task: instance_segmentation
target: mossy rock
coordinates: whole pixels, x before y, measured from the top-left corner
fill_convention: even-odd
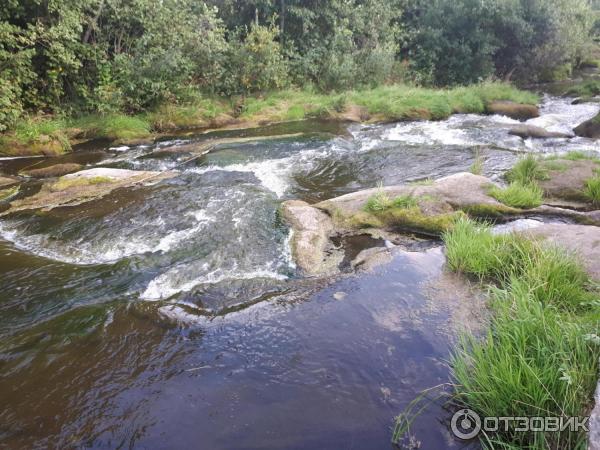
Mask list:
[[[175,176],[177,172],[157,172],[107,168],[94,168],[63,176],[55,181],[47,181],[36,194],[11,202],[10,208],[1,215],[6,215],[21,211],[30,211],[34,210],[49,211],[55,208],[78,205],[102,198],[117,189],[150,184]]]
[[[489,114],[497,114],[506,116],[518,120],[525,120],[537,117],[539,116],[539,108],[535,105],[518,103],[510,101],[494,101],[486,104],[486,112]]]
[[[30,142],[21,142],[13,136],[6,136],[0,139],[0,154],[8,156],[59,156],[71,150],[70,144],[67,138],[62,135],[42,135]]]
[[[343,229],[370,228],[378,228],[398,230],[437,235],[449,228],[457,218],[472,211],[478,216],[493,217],[519,212],[502,204],[488,195],[488,189],[492,182],[487,178],[469,173],[460,173],[439,179],[429,184],[392,186],[379,189],[371,189],[357,192],[321,202],[314,206],[328,212],[333,219],[336,227]],[[371,199],[381,195],[382,200],[374,203]]]

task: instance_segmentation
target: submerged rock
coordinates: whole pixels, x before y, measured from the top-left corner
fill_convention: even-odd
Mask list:
[[[209,139],[202,141],[185,144],[159,148],[152,152],[152,155],[187,153],[199,156],[201,156],[213,150],[216,146],[242,144],[254,142],[292,138],[296,138],[303,135],[302,133],[295,133],[293,134],[287,134],[267,136],[241,137],[214,139]]]
[[[328,215],[305,202],[297,200],[291,200],[282,203],[282,215],[292,228],[293,232],[292,241],[292,254],[299,269],[306,275],[322,275],[327,273],[334,272],[339,261],[327,257],[326,251],[329,246],[329,237],[333,230],[333,223]]]
[[[574,133],[578,136],[596,139],[600,138],[600,114],[599,114],[593,118],[586,121],[574,128]]]
[[[536,105],[522,104],[510,101],[492,101],[486,107],[486,111],[490,114],[497,114],[506,116],[518,120],[525,120],[537,117],[539,116],[539,110]]]
[[[147,185],[175,176],[177,172],[159,172],[106,168],[94,168],[63,176],[56,181],[45,183],[39,192],[32,196],[11,202],[9,209],[1,215],[5,215],[24,210],[36,210],[49,211],[58,207],[79,205],[105,196],[119,188],[132,187],[138,185]]]
[[[573,136],[564,133],[548,131],[543,128],[534,125],[522,124],[514,127],[509,130],[509,134],[512,135],[518,136],[525,139],[526,138],[568,138]]]
[[[64,164],[58,164],[42,168],[36,169],[25,170],[21,172],[21,174],[28,177],[38,178],[42,178],[59,177],[71,173],[79,171],[83,169],[83,165],[74,163],[68,163]]]

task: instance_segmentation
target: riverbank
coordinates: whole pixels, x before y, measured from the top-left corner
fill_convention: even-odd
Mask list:
[[[328,242],[331,236],[368,235],[393,242],[406,232],[441,236],[446,246],[447,267],[451,270],[474,279],[489,291],[488,306],[492,313],[489,332],[482,337],[467,334],[460,342],[452,360],[455,402],[474,411],[482,417],[587,417],[594,406],[593,396],[598,378],[600,347],[598,338],[599,320],[598,298],[600,225],[597,208],[600,159],[577,151],[556,157],[536,158],[531,155],[520,160],[505,176],[508,188],[484,177],[467,173],[460,173],[426,183],[412,184],[359,191],[312,205],[291,200],[284,203],[283,214],[294,229],[292,249],[299,267],[309,276],[330,274],[335,256]],[[521,433],[510,424],[506,432],[481,437],[485,440],[526,448],[583,448],[588,439],[584,430],[556,433]],[[504,229],[494,229],[486,220],[508,222]],[[380,257],[388,250],[379,248],[364,258]],[[528,218],[535,215],[548,218],[511,223],[516,218]],[[532,191],[536,198],[529,202]]]
[[[403,85],[393,85],[364,90],[327,94],[321,94],[300,90],[288,90],[265,94],[261,96],[225,99],[221,98],[204,99],[190,105],[165,105],[151,112],[130,116],[120,114],[96,115],[74,118],[62,118],[44,117],[23,119],[12,131],[0,136],[0,154],[8,156],[46,155],[53,156],[69,152],[73,145],[83,141],[101,139],[120,144],[150,142],[161,134],[187,130],[242,128],[251,128],[276,123],[309,119],[360,122],[380,122],[410,120],[442,120],[454,113],[470,113],[503,112],[507,114],[534,114],[539,97],[532,93],[520,90],[507,83],[488,82],[470,86],[448,89],[432,89]],[[514,104],[493,104],[500,101],[513,102]],[[514,106],[527,104],[529,108]]]

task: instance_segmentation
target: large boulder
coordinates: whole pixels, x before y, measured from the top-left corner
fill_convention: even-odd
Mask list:
[[[513,127],[509,130],[509,134],[512,135],[518,136],[524,139],[527,138],[568,138],[572,136],[564,133],[556,132],[549,131],[543,128],[537,126],[525,124],[521,124]]]
[[[487,114],[497,114],[506,116],[518,120],[525,120],[537,117],[539,116],[539,108],[535,105],[518,103],[510,101],[492,101],[486,107]]]
[[[58,164],[46,167],[35,169],[23,170],[20,174],[28,177],[39,178],[44,178],[59,177],[71,173],[79,171],[83,169],[83,165],[74,163],[67,163],[63,164]]]
[[[294,259],[299,269],[305,274],[310,276],[321,275],[333,272],[337,266],[331,258],[327,258],[326,252],[329,245],[329,237],[333,230],[333,223],[328,215],[305,202],[297,200],[283,202],[281,211],[284,218],[289,224],[293,231],[291,246]]]
[[[593,118],[586,121],[574,128],[574,133],[578,136],[596,139],[600,138],[600,114],[599,114]]]
[[[75,206],[104,197],[117,189],[152,184],[162,180],[176,176],[177,172],[136,171],[132,170],[108,168],[95,168],[66,175],[54,181],[47,181],[37,194],[11,202],[9,209],[1,214],[5,215],[20,211],[34,210],[49,211],[55,208],[67,206]]]

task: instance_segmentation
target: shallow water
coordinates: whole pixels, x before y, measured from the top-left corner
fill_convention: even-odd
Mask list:
[[[0,356],[2,401],[0,439],[10,447],[53,446],[179,448],[202,443],[205,448],[314,448],[335,447],[380,448],[389,444],[393,419],[422,389],[449,381],[445,361],[453,333],[447,329],[452,307],[428,308],[422,284],[440,273],[444,258],[438,249],[399,255],[377,273],[342,279],[331,284],[299,278],[289,252],[289,231],[277,213],[282,200],[298,198],[313,202],[364,188],[444,176],[468,169],[478,154],[484,159],[484,174],[497,178],[523,152],[600,151],[596,142],[580,138],[528,141],[506,134],[515,121],[501,116],[456,115],[445,121],[341,127],[335,124],[312,122],[272,127],[262,131],[265,135],[303,132],[302,136],[219,146],[209,154],[190,161],[189,155],[154,151],[215,137],[256,136],[261,130],[173,136],[151,146],[108,148],[91,147],[52,161],[38,158],[0,161],[0,170],[13,174],[28,166],[73,161],[92,166],[180,172],[176,177],[148,187],[117,191],[102,200],[41,215],[25,214],[0,220]],[[599,112],[598,104],[570,105],[570,100],[547,96],[540,117],[530,123],[565,132]],[[435,405],[415,426],[425,448],[448,448],[463,445],[450,439],[444,423],[450,413]],[[358,238],[343,265],[363,247],[385,245]],[[23,191],[33,193],[40,184],[33,182]],[[337,291],[347,293],[341,301],[332,296]]]

